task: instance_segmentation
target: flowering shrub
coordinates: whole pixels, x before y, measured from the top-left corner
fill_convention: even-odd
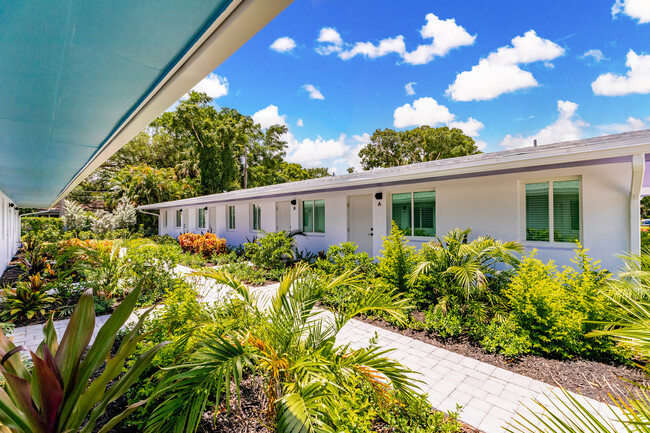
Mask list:
[[[211,257],[214,254],[219,254],[227,252],[226,244],[226,240],[222,238],[218,238],[214,233],[207,233],[204,235],[192,233],[186,233],[179,236],[179,243],[184,252],[189,252],[203,255],[206,259]]]
[[[101,250],[108,252],[113,248],[113,242],[109,240],[100,241],[92,239],[86,240],[81,240],[77,238],[70,239],[64,240],[58,243],[60,253],[66,250],[71,247],[90,248],[90,249]]]

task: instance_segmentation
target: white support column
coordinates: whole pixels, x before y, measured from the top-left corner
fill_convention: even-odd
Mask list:
[[[641,249],[640,240],[640,199],[645,167],[645,154],[638,154],[633,155],[632,166],[632,174],[630,198],[630,239],[629,244],[631,253],[636,254],[640,253]]]

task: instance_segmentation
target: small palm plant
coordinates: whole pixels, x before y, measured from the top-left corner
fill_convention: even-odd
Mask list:
[[[0,389],[0,433],[57,433],[70,432],[91,433],[109,404],[124,394],[148,366],[155,355],[166,343],[161,343],[138,357],[124,373],[126,360],[133,355],[137,345],[145,336],[138,333],[148,312],[142,315],[132,330],[126,335],[115,354],[111,356],[111,352],[117,333],[131,315],[141,290],[140,285],[128,295],[98,332],[94,343],[89,345],[95,326],[95,317],[92,291],[87,291],[82,295],[59,344],[51,317],[44,328],[44,339],[35,354],[24,346],[15,346],[0,329],[0,376],[4,382],[4,387]],[[129,406],[120,414],[112,418],[98,432],[106,433],[137,408],[143,406],[146,400]],[[30,370],[18,353],[29,352],[33,365]]]
[[[120,255],[120,248],[118,244],[114,243],[109,247],[105,247],[101,246],[97,247],[88,246],[80,247],[72,247],[64,254],[74,260],[73,270],[78,273],[84,275],[94,286],[96,294],[104,297],[109,298],[118,294],[125,289],[123,285],[129,270],[129,265],[125,259]]]
[[[298,265],[285,273],[277,291],[267,304],[250,292],[247,286],[227,273],[212,268],[195,273],[232,289],[243,301],[250,314],[256,318],[257,325],[245,332],[226,335],[206,335],[184,365],[170,368],[155,394],[160,403],[153,411],[145,432],[195,432],[209,399],[214,398],[218,407],[223,395],[228,409],[232,384],[238,395],[243,376],[248,372],[262,377],[269,404],[266,414],[270,424],[276,426],[277,432],[331,432],[332,418],[341,395],[354,392],[359,381],[369,386],[380,401],[388,399],[392,390],[411,395],[409,370],[385,356],[386,352],[376,348],[352,350],[349,346],[335,346],[337,334],[352,317],[371,310],[384,312],[403,319],[404,302],[392,294],[367,290],[365,296],[345,311],[329,316],[315,307],[326,291],[355,283],[350,271],[336,278],[313,275],[305,265]]]
[[[1,315],[4,320],[15,319],[31,319],[39,314],[44,316],[46,309],[56,302],[56,298],[48,294],[48,287],[45,280],[38,274],[28,276],[28,281],[19,281],[14,288],[8,286],[2,289],[3,293],[2,298],[4,310]]]

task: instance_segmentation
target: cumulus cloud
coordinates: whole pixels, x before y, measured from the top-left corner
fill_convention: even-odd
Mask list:
[[[618,14],[622,13],[629,16],[630,18],[638,20],[638,24],[649,23],[650,21],[650,3],[646,0],[616,0],[611,10],[613,18],[617,18]]]
[[[410,82],[405,85],[405,91],[407,95],[415,95],[414,85],[418,84],[415,82]]]
[[[584,127],[590,126],[576,115],[578,104],[570,101],[557,100],[558,118],[552,123],[533,135],[525,137],[520,134],[515,136],[509,134],[504,137],[499,146],[509,149],[519,148],[532,146],[535,139],[539,145],[579,139],[583,136]]]
[[[490,100],[503,94],[538,86],[538,82],[529,71],[524,70],[519,66],[541,61],[549,62],[563,55],[565,50],[554,42],[539,37],[534,30],[530,30],[522,36],[518,36],[512,39],[512,45],[501,47],[484,58],[470,70],[459,73],[454,82],[447,88],[446,95],[457,101]]]
[[[480,131],[484,128],[484,124],[476,119],[470,117],[465,121],[456,120],[456,116],[448,110],[448,108],[438,103],[435,99],[428,97],[425,97],[414,100],[412,104],[406,104],[397,108],[394,112],[394,126],[400,128],[425,125],[433,127],[445,125],[451,128],[456,128],[461,129],[463,133],[471,137],[476,138],[480,135]],[[476,140],[475,141],[479,149],[484,149],[487,145],[484,141]]]
[[[280,53],[290,53],[296,46],[295,42],[292,38],[284,36],[286,37],[281,37],[277,39],[270,45],[270,49]]]
[[[226,78],[218,75],[214,73],[211,73],[205,78],[201,81],[192,89],[193,91],[202,92],[215,99],[228,94],[229,84]]]
[[[631,116],[623,123],[614,124],[598,125],[597,127],[604,134],[611,134],[628,132],[646,129],[650,126],[644,120],[636,118]]]
[[[414,101],[412,105],[408,103],[394,110],[394,126],[400,128],[425,125],[431,126],[435,126],[453,121],[455,116],[444,106],[439,104],[436,100],[430,97],[423,97]]]
[[[599,62],[603,60],[609,60],[604,55],[601,50],[597,49],[591,49],[587,51],[579,58],[586,58],[591,57],[597,62]]]
[[[608,73],[600,75],[597,78],[591,85],[594,94],[608,96],[619,96],[636,93],[642,94],[646,94],[650,93],[650,55],[637,55],[631,48],[627,55],[626,65],[629,69],[625,76]]]
[[[326,55],[336,53],[341,59],[346,60],[359,56],[373,59],[391,54],[395,54],[402,58],[404,63],[416,65],[426,64],[432,61],[435,57],[444,56],[453,49],[473,44],[477,36],[468,34],[465,28],[457,24],[453,18],[442,20],[432,13],[428,13],[426,17],[426,23],[419,31],[421,38],[432,41],[427,44],[420,44],[412,52],[407,50],[404,36],[400,35],[393,37],[384,38],[377,43],[367,42],[345,43],[336,29],[329,27],[322,28],[318,37],[316,50],[319,54]]]
[[[337,159],[343,157],[349,150],[346,140],[345,134],[341,134],[337,139],[324,139],[319,136],[315,139],[305,139],[294,144],[292,152],[287,155],[288,162],[296,162],[308,167],[314,167],[328,165],[329,160]]]
[[[325,99],[323,95],[314,85],[310,84],[306,84],[301,87],[309,93],[309,97],[312,99],[323,100]]]
[[[252,116],[253,121],[259,124],[264,129],[271,127],[269,126],[278,125],[287,126],[286,119],[286,115],[280,115],[277,106],[273,105],[270,105],[265,108],[256,112]]]
[[[298,119],[297,123],[295,124],[299,127],[303,127],[304,125],[303,119]]]

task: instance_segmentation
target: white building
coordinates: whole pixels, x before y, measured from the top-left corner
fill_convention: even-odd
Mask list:
[[[650,156],[650,130],[450,159],[249,189],[143,206],[142,210],[160,210],[159,233],[176,237],[185,232],[212,232],[226,239],[229,245],[238,245],[270,231],[303,229],[306,236],[297,236],[298,248],[318,252],[335,243],[351,241],[371,255],[378,255],[393,220],[409,234],[408,239],[417,246],[454,228],[472,228],[472,236],[489,235],[497,239],[521,241],[528,250],[537,249],[539,257],[545,260],[554,259],[559,264],[568,264],[577,240],[591,250],[590,254],[603,262],[604,267],[615,270],[621,263],[614,255],[640,249],[639,204],[644,185],[650,187],[650,179],[644,179],[646,155]]]

